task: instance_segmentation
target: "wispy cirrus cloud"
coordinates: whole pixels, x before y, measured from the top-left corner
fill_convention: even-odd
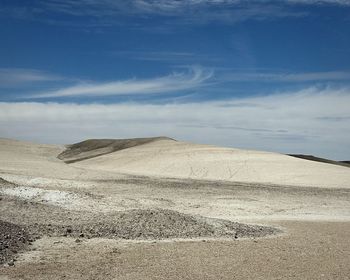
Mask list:
[[[188,72],[175,72],[166,76],[149,79],[136,79],[122,80],[100,83],[88,83],[86,82],[53,91],[26,96],[26,98],[55,98],[60,97],[89,96],[106,96],[129,95],[155,94],[171,92],[178,92],[198,88],[204,85],[213,75],[213,71],[197,66],[190,67]]]
[[[180,16],[189,12],[195,11],[200,14],[204,10],[208,12],[214,13],[221,9],[226,11],[229,9],[243,11],[253,11],[252,15],[257,12],[256,8],[265,6],[266,10],[260,10],[261,14],[272,12],[271,7],[282,7],[283,5],[296,4],[316,5],[321,4],[350,5],[349,0],[266,0],[186,0],[182,1],[174,0],[131,0],[125,1],[103,0],[59,0],[48,0],[42,3],[42,6],[52,10],[74,15],[89,15],[98,17],[102,15],[112,15],[121,13],[136,14],[157,14],[169,16]],[[276,9],[275,12],[282,12],[283,10]]]
[[[9,2],[11,4],[3,5],[0,9],[0,15],[45,22],[50,24],[67,26],[82,27],[91,27],[95,28],[112,26],[122,24],[128,22],[128,27],[139,28],[143,28],[139,21],[147,21],[155,16],[161,17],[165,25],[172,25],[205,24],[215,22],[230,24],[250,20],[264,20],[293,17],[301,17],[306,16],[313,11],[300,9],[302,6],[319,5],[335,5],[343,7],[350,7],[350,0],[344,0],[254,0],[186,0],[182,1],[172,0],[128,0],[124,1],[106,0],[39,0],[28,3],[21,3],[21,5]],[[55,16],[61,14],[65,14],[69,18],[60,19]],[[79,20],[84,19],[82,25]],[[153,28],[160,28],[160,26],[154,26]]]
[[[277,72],[256,72],[252,73],[232,72],[224,70],[220,76],[222,80],[237,82],[244,81],[252,81],[275,82],[293,82],[326,81],[346,81],[350,82],[350,72],[337,71],[323,72],[311,72],[299,73]]]
[[[64,78],[60,76],[48,73],[47,72],[34,69],[9,68],[0,68],[0,87],[16,86],[26,85],[30,83],[35,83],[62,80]]]
[[[193,52],[177,51],[141,51],[143,50],[137,51],[114,51],[110,52],[110,54],[117,57],[143,61],[171,62],[178,64],[195,64],[199,61],[203,63],[206,62],[215,62],[222,61],[222,58],[214,54],[198,54]]]
[[[326,5],[328,4],[333,5],[346,6],[350,6],[350,0],[286,0],[290,3],[302,4],[309,5]]]
[[[11,15],[17,18],[44,21],[51,24],[58,25],[66,25],[79,26],[79,20],[83,18],[85,27],[103,27],[117,25],[127,22],[129,27],[138,28],[143,28],[142,22],[147,21],[151,18],[156,17],[160,17],[166,26],[173,25],[205,24],[213,22],[226,23],[234,23],[249,20],[261,20],[277,18],[306,16],[306,12],[298,11],[294,10],[292,6],[287,6],[288,2],[282,1],[267,1],[221,0],[187,0],[183,1],[165,0],[133,0],[125,1],[103,0],[48,0],[44,1],[38,1],[29,5],[25,3],[19,6],[13,5],[3,7],[3,15],[7,16]],[[69,17],[61,20],[56,18],[56,14],[64,14]],[[159,28],[159,26],[154,26],[154,28]]]
[[[192,66],[183,71],[184,66],[179,66],[178,70],[167,75],[150,78],[131,78],[122,80],[118,79],[110,81],[95,81],[57,75],[38,70],[24,69],[0,69],[0,88],[7,88],[12,90],[12,94],[4,95],[2,100],[7,100],[11,97],[17,99],[46,99],[92,97],[118,96],[124,98],[139,97],[148,99],[161,98],[163,103],[167,93],[171,93],[171,99],[175,102],[184,98],[198,98],[205,102],[207,92],[215,91],[219,99],[220,94],[227,94],[234,95],[236,86],[242,83],[248,83],[252,85],[256,83],[264,83],[274,87],[275,91],[279,92],[285,89],[283,84],[289,85],[293,84],[297,85],[316,84],[324,88],[331,83],[341,85],[350,84],[350,72],[339,71],[294,73],[288,72],[273,72],[261,71],[247,72],[226,68],[208,68],[200,66]],[[136,59],[145,60],[169,59],[180,56],[184,59],[192,57],[192,53],[165,53],[157,59],[157,53],[145,54],[141,53]],[[204,94],[200,97],[199,92]]]

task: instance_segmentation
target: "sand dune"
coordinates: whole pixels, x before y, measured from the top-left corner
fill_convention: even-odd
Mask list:
[[[350,168],[317,162],[309,161],[275,153],[227,148],[194,144],[167,139],[152,142],[78,162],[72,165],[80,168],[142,175],[146,175],[181,178],[233,181],[256,183],[268,183],[272,184],[336,188],[350,188]]]
[[[219,147],[182,142],[165,137],[117,140],[90,140],[71,145],[67,148],[59,145],[47,145],[4,139],[0,139],[0,164],[2,173],[11,173],[48,178],[75,179],[79,177],[87,179],[115,178],[123,174],[144,175],[148,176],[213,180],[253,183],[264,183],[280,185],[305,186],[333,188],[350,188],[350,168],[313,161],[309,161],[277,153]]]
[[[97,172],[74,167],[56,157],[67,149],[62,145],[51,145],[34,143],[9,139],[0,138],[0,176],[9,179],[10,181],[15,180],[18,184],[22,181],[28,184],[29,180],[45,181],[45,178],[54,179],[73,180],[81,178],[86,180],[89,179],[103,178],[107,179],[111,177],[115,177],[115,173],[109,176],[110,172],[105,173],[101,169]]]
[[[46,145],[8,139],[0,139],[0,162],[1,172],[29,175],[41,175],[44,177],[49,177],[54,173],[58,174],[67,173],[70,168],[62,164],[61,160],[57,159],[57,155],[64,150],[64,146],[54,145]]]

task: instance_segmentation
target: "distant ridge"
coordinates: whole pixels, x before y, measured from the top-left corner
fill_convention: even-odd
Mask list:
[[[290,156],[302,159],[313,161],[320,162],[337,165],[341,166],[350,167],[350,161],[335,161],[323,158],[316,157],[312,155],[294,154],[289,154],[289,156]]]
[[[72,163],[92,158],[111,153],[121,150],[157,141],[164,140],[168,140],[177,141],[168,137],[160,136],[162,137],[141,138],[121,139],[91,139],[87,140],[67,146],[66,150],[59,154],[57,157],[67,163]]]

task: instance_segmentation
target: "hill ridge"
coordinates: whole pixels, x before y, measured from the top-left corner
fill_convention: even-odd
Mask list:
[[[324,163],[336,165],[347,167],[350,167],[350,162],[348,161],[337,161],[324,158],[318,157],[312,155],[304,154],[287,154],[290,156],[301,159]]]
[[[86,140],[70,145],[66,145],[66,149],[57,156],[58,159],[62,160],[66,163],[72,163],[101,156],[104,155],[122,150],[146,144],[162,140],[166,140],[177,141],[171,138],[163,136],[157,137],[139,138],[117,139],[90,139]]]

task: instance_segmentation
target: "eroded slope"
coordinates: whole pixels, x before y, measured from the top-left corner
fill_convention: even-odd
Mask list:
[[[173,140],[169,138],[165,137],[154,137],[150,138],[145,138],[123,139],[91,139],[70,145],[67,146],[67,149],[58,155],[58,158],[68,163],[72,163],[96,157],[107,154],[126,149],[161,140]]]

